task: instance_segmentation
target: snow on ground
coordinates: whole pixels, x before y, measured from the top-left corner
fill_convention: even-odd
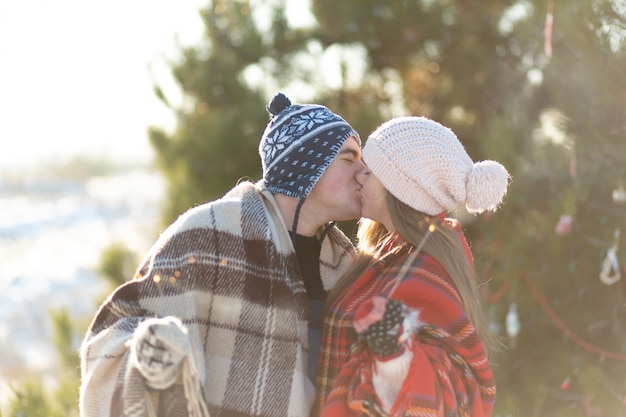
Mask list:
[[[56,354],[51,344],[51,329],[50,312],[66,308],[73,318],[88,322],[108,291],[107,284],[96,272],[102,250],[114,243],[121,243],[142,256],[158,235],[158,215],[164,188],[162,178],[156,173],[138,169],[116,175],[92,178],[83,183],[36,180],[10,184],[0,181],[0,352],[0,403],[9,393],[9,385],[18,383],[26,377],[35,375],[46,380],[53,380],[56,370]]]

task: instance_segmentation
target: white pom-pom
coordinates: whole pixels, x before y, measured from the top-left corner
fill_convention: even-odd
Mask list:
[[[507,190],[510,177],[505,167],[496,161],[486,160],[474,164],[473,169],[468,178],[466,185],[466,208],[471,213],[480,213],[484,211],[495,211],[500,204]]]

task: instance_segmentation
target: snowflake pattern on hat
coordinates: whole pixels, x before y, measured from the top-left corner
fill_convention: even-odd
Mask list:
[[[262,159],[263,177],[267,184],[268,189],[272,192],[299,198],[306,197],[330,164],[334,159],[348,137],[354,135],[360,143],[357,133],[345,120],[322,105],[293,105],[289,104],[281,110],[271,119],[264,133],[259,146],[259,153]]]
[[[291,137],[287,135],[287,130],[277,131],[274,136],[267,137],[263,150],[263,152],[268,159],[273,160],[275,157],[277,155],[284,151],[290,141]]]

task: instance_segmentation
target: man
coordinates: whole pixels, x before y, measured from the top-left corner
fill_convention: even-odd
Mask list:
[[[291,104],[290,100],[279,92],[267,107],[272,116],[259,145],[264,177],[258,183],[242,182],[220,199],[187,211],[161,235],[138,269],[136,278],[120,286],[100,307],[81,345],[81,369],[80,416],[209,416],[308,416],[315,396],[312,373],[316,359],[321,309],[326,293],[355,258],[354,250],[349,240],[334,226],[334,222],[359,218],[361,207],[357,176],[363,169],[359,136],[349,124],[324,106]]]

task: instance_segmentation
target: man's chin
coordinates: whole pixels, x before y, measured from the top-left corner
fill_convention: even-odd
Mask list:
[[[355,214],[348,215],[342,216],[338,218],[335,219],[336,222],[345,222],[359,220],[361,217],[361,213],[359,212],[355,212]]]

